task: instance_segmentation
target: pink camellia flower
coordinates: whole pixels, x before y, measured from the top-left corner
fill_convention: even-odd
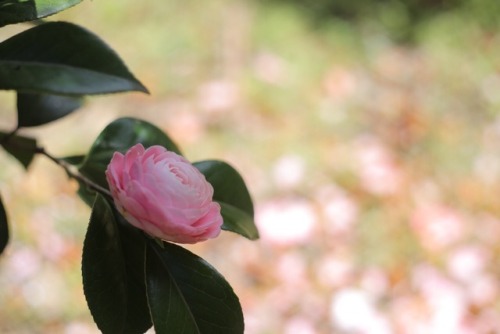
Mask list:
[[[146,149],[140,144],[136,144],[124,154],[115,152],[106,171],[106,177],[116,206],[120,213],[134,226],[145,231],[149,235],[168,241],[179,243],[194,243],[217,237],[220,232],[223,221],[220,212],[220,205],[212,200],[213,188],[206,180],[203,174],[184,158],[160,146],[153,146]]]

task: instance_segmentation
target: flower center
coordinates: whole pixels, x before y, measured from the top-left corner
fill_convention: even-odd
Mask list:
[[[174,174],[176,176],[180,183],[185,185],[188,184],[188,178],[186,174],[179,168],[176,166],[169,166],[169,168],[170,172]]]

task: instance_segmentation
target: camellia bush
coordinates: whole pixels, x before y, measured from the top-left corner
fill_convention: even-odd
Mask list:
[[[0,43],[0,90],[14,90],[17,97],[17,124],[12,131],[0,131],[0,145],[27,169],[35,155],[42,155],[59,165],[65,173],[79,183],[78,194],[92,209],[83,246],[82,267],[83,288],[89,309],[98,328],[104,333],[142,333],[153,327],[157,333],[244,333],[244,323],[242,311],[238,298],[229,284],[209,263],[177,244],[191,244],[217,237],[222,230],[234,232],[253,240],[259,237],[253,218],[253,204],[245,183],[237,171],[225,162],[212,160],[190,163],[171,139],[155,125],[138,119],[124,118],[115,120],[102,131],[86,154],[67,157],[54,157],[46,148],[39,146],[36,139],[18,134],[20,129],[46,124],[69,114],[81,107],[83,96],[131,91],[148,92],[142,83],[132,75],[117,54],[97,36],[84,28],[68,22],[45,22],[40,19],[78,4],[82,0],[0,0],[0,26],[28,22],[26,30]],[[6,210],[0,201],[0,252],[4,251],[10,240]]]

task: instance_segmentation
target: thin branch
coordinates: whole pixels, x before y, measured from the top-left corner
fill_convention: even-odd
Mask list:
[[[72,166],[62,159],[57,158],[50,154],[42,147],[37,147],[34,152],[45,156],[55,163],[63,168],[69,177],[73,178],[83,183],[92,189],[102,194],[112,197],[111,193],[109,190],[102,187],[79,173],[72,170]]]

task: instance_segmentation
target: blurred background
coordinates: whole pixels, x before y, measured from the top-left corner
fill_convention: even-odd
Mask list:
[[[253,195],[261,238],[256,243],[226,232],[217,239],[187,248],[208,260],[226,277],[240,298],[244,310],[247,334],[380,333],[461,334],[500,333],[500,108],[500,2],[493,0],[336,1],[332,0],[217,0],[205,1],[183,0],[88,1],[52,18],[81,24],[99,35],[119,53],[134,74],[152,91],[150,96],[133,93],[89,98],[84,108],[61,121],[22,133],[38,137],[42,145],[56,156],[85,153],[100,131],[116,117],[131,116],[149,120],[166,131],[192,161],[215,158],[228,161],[242,173]],[[76,185],[61,169],[39,156],[28,172],[2,151],[1,191],[11,221],[12,239],[6,253],[0,259],[0,333],[97,333],[83,297],[80,272],[81,248],[90,211],[75,195]],[[15,96],[9,91],[0,93],[1,128],[12,129],[15,125]],[[2,40],[29,26],[19,25],[0,29]]]

